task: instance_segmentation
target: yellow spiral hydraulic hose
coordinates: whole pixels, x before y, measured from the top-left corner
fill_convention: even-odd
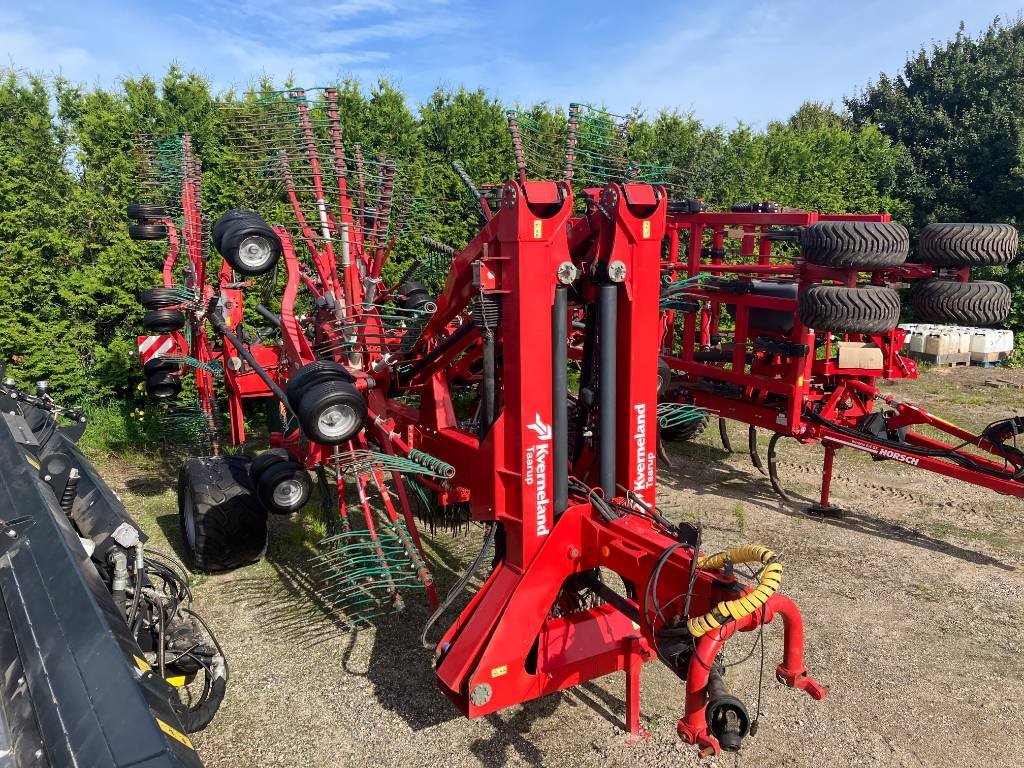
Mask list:
[[[699,637],[733,620],[738,620],[753,613],[764,605],[780,586],[783,568],[781,563],[775,560],[776,554],[766,547],[755,545],[747,545],[698,559],[697,569],[711,570],[720,569],[728,563],[736,564],[757,562],[763,564],[758,585],[741,597],[731,600],[721,602],[713,609],[702,616],[688,620],[687,627],[692,637]]]

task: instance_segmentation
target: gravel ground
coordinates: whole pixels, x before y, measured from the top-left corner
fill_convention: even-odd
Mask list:
[[[683,697],[683,684],[657,663],[643,672],[642,715],[652,737],[633,746],[622,730],[625,679],[617,675],[473,722],[462,719],[433,685],[430,654],[418,647],[426,601],[413,599],[404,614],[379,620],[375,628],[352,631],[317,601],[304,560],[302,524],[277,519],[267,561],[245,570],[197,580],[197,607],[215,628],[228,654],[232,676],[225,704],[211,727],[195,739],[207,766],[504,766],[735,765],[758,766],[978,766],[1016,764],[1024,748],[1024,657],[1021,652],[1024,617],[1024,538],[1018,525],[1024,502],[924,472],[846,451],[839,454],[832,501],[847,511],[841,518],[821,519],[806,517],[803,503],[783,504],[743,454],[726,455],[712,430],[690,444],[670,448],[673,466],[660,468],[660,502],[676,519],[702,519],[707,551],[748,541],[785,549],[784,589],[800,606],[806,619],[808,668],[832,690],[822,703],[776,684],[773,671],[780,655],[781,631],[769,624],[760,731],[746,741],[741,755],[702,761],[674,735]],[[915,382],[894,383],[890,390],[974,428],[1024,407],[1024,391],[985,387],[991,371],[934,369]],[[99,463],[163,549],[177,546],[175,502],[166,472],[103,457]],[[791,491],[815,497],[822,450],[793,443],[780,447],[781,473]],[[443,584],[475,554],[480,534],[427,536],[441,565],[434,572]],[[756,698],[760,653],[730,671],[730,686],[751,705]],[[729,659],[742,660],[754,637],[745,633],[730,643]],[[1024,383],[1024,371],[999,371],[998,376]],[[745,445],[739,425],[732,426],[733,444]]]

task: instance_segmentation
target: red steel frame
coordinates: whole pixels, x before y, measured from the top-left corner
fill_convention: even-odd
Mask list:
[[[300,261],[288,230],[277,226],[287,275],[281,308],[281,344],[266,355],[275,379],[281,383],[324,350],[349,368],[367,399],[371,424],[346,447],[365,448],[372,439],[381,451],[409,457],[420,450],[456,468],[450,481],[421,480],[443,503],[467,502],[473,520],[502,528],[497,562],[487,580],[437,644],[437,684],[464,713],[474,718],[620,670],[627,671],[627,726],[639,732],[639,669],[660,653],[659,636],[751,592],[730,570],[697,568],[695,547],[679,539],[680,532],[654,511],[660,265],[668,205],[664,188],[638,184],[609,184],[586,216],[573,218],[573,195],[567,182],[507,181],[478,235],[456,255],[432,316],[416,333],[414,344],[374,319],[391,293],[383,288],[371,303],[363,297],[364,277],[377,278],[393,244],[375,226],[368,235],[352,222],[353,204],[339,172],[338,208],[330,207],[320,181],[318,151],[303,102],[296,107],[306,135],[305,160],[313,172],[319,232],[307,221],[296,190],[285,172],[285,187],[310,261]],[[554,361],[568,358],[570,339],[553,337],[555,296],[575,282],[566,320],[613,290],[617,333],[600,338],[602,352],[614,345],[615,386],[605,414],[619,438],[605,446],[587,445],[558,478],[553,427],[556,408],[568,408],[568,392],[553,392]],[[741,619],[720,618],[720,626],[695,636],[673,664],[687,685],[678,734],[710,754],[721,749],[706,719],[709,676],[723,644],[736,632],[754,630],[780,616],[785,627],[783,659],[777,668],[777,679],[820,700],[828,690],[809,676],[803,662],[803,622],[794,603],[777,592]],[[494,420],[483,430],[467,430],[456,420],[453,390],[475,380],[484,345],[480,330],[469,321],[471,303],[483,296],[501,305],[501,319],[494,342],[499,352]],[[198,198],[185,191],[188,284],[197,292],[192,308],[192,348],[201,362],[219,359],[202,326],[204,309],[216,295],[195,240]],[[572,578],[604,569],[636,589],[591,607],[557,610]],[[356,478],[368,529],[375,529],[365,491],[373,481],[391,519],[404,518],[420,559],[423,553],[402,483],[396,478],[394,498],[384,487],[382,471]],[[293,427],[270,438],[310,468],[339,459],[341,448],[312,443]],[[251,377],[226,365],[233,439],[242,441],[240,399],[266,389],[241,385]],[[241,287],[225,265],[216,279],[230,328],[241,322]],[[331,163],[344,165],[336,92],[325,92],[331,128]],[[303,289],[320,299],[311,317],[301,317],[295,307]],[[355,317],[371,329],[359,345],[343,346]],[[593,499],[601,473],[610,467],[612,478],[604,503]],[[165,283],[170,286],[176,251],[165,266]],[[432,605],[437,602],[425,568],[422,575]],[[576,478],[562,503],[556,489]],[[344,490],[339,487],[340,515],[347,515]],[[227,342],[221,338],[220,360],[229,359]],[[343,243],[339,259],[332,242]]]
[[[467,716],[476,717],[619,670],[627,670],[627,724],[639,731],[639,666],[655,656],[656,635],[662,628],[642,599],[622,597],[643,618],[638,623],[609,603],[564,615],[551,614],[567,579],[594,569],[609,569],[633,585],[649,584],[659,556],[676,546],[654,591],[662,603],[677,601],[689,575],[693,555],[648,517],[636,512],[608,522],[585,497],[573,496],[564,512],[555,517],[551,495],[555,479],[549,454],[553,405],[551,351],[541,340],[552,339],[552,307],[560,266],[571,262],[585,275],[598,274],[612,262],[622,262],[626,276],[616,295],[619,327],[617,355],[616,426],[626,448],[616,452],[615,484],[631,491],[630,506],[654,503],[655,388],[660,250],[665,227],[666,198],[662,189],[641,185],[609,185],[599,211],[571,222],[573,196],[565,183],[506,182],[499,207],[471,243],[456,256],[437,311],[420,340],[425,348],[482,292],[502,301],[500,399],[498,418],[482,438],[457,426],[450,398],[451,354],[431,358],[408,385],[422,396],[419,409],[388,401],[378,388],[370,390],[371,404],[387,428],[408,436],[414,444],[460,468],[454,480],[465,485],[474,520],[500,523],[506,536],[502,559],[473,599],[437,645],[437,679],[442,690]],[[720,749],[704,718],[708,672],[723,642],[737,630],[748,631],[780,614],[786,623],[785,657],[777,672],[781,681],[821,699],[826,689],[808,677],[802,661],[802,621],[793,603],[777,594],[755,614],[695,640],[694,651],[684,673],[688,686],[679,735],[713,753]],[[689,616],[699,615],[743,590],[730,575],[698,570]],[[579,460],[570,472],[593,484],[593,469]],[[475,354],[475,340],[470,337],[458,347],[468,356]],[[581,295],[588,296],[594,284],[584,279]]]
[[[878,378],[916,378],[916,362],[900,354],[906,335],[901,329],[871,336],[841,335],[841,339],[868,341],[883,351],[882,369],[839,368],[831,335],[826,335],[822,354],[783,354],[756,351],[755,336],[769,336],[815,352],[816,332],[800,323],[795,299],[728,292],[708,283],[693,289],[689,294],[699,305],[696,311],[683,313],[680,334],[675,310],[663,314],[662,356],[678,376],[683,398],[716,414],[806,442],[821,441],[826,449],[820,505],[828,508],[834,452],[845,446],[935,472],[1011,495],[1024,497],[1024,454],[981,435],[973,434],[916,406],[882,394],[875,385]],[[830,282],[855,288],[864,271],[816,266],[796,257],[774,258],[772,234],[786,228],[803,227],[825,220],[890,221],[889,215],[823,215],[799,210],[776,213],[674,213],[669,216],[667,257],[660,266],[672,278],[734,276],[738,280],[765,278],[798,283],[801,290],[812,283]],[[967,282],[970,269],[942,269],[920,264],[870,271],[870,284],[898,286],[912,280],[943,276]],[[944,451],[946,456],[923,455],[862,432],[850,435],[874,409],[876,401],[884,404],[886,430],[906,430],[902,440],[909,446]],[[723,304],[735,306],[731,360],[723,362],[698,361],[699,352],[711,349],[718,334]],[[756,309],[782,312],[793,315],[793,329],[788,335],[749,328],[750,312]],[[942,441],[909,428],[926,426],[950,436]],[[727,238],[739,239],[741,246],[726,259],[723,255]],[[729,394],[713,391],[708,382],[735,387]]]
[[[664,605],[679,601],[681,585],[687,583],[694,555],[649,517],[637,511],[609,523],[586,498],[575,495],[556,518],[552,494],[555,481],[551,451],[553,348],[537,341],[552,338],[552,306],[559,268],[567,263],[590,275],[620,261],[628,274],[617,293],[619,338],[633,340],[617,347],[616,429],[629,449],[617,452],[615,480],[632,495],[618,500],[634,511],[654,503],[654,493],[658,271],[667,200],[662,189],[641,185],[611,186],[605,193],[605,205],[590,216],[572,221],[572,193],[564,182],[506,182],[499,206],[469,245],[455,256],[446,284],[408,359],[419,363],[404,380],[386,362],[403,340],[384,336],[348,358],[358,358],[357,386],[366,393],[372,422],[367,431],[384,451],[407,455],[416,448],[455,466],[457,475],[448,483],[424,482],[438,492],[440,502],[468,501],[473,520],[500,524],[504,533],[501,557],[491,575],[438,643],[437,680],[442,690],[470,718],[483,715],[619,670],[627,671],[628,727],[639,732],[639,668],[655,656],[656,634],[664,628],[642,599],[623,597],[641,621],[607,603],[565,615],[552,614],[567,578],[602,567],[633,584],[649,584],[658,559],[672,547],[653,592]],[[780,615],[786,625],[784,657],[777,678],[820,699],[827,690],[808,676],[802,660],[802,621],[794,604],[778,593],[755,613],[696,639],[684,673],[688,685],[679,735],[711,753],[720,749],[705,720],[708,672],[722,644],[736,631],[750,631]],[[483,436],[458,425],[451,391],[481,357],[480,331],[462,326],[473,299],[482,294],[501,301],[499,397],[497,417]],[[288,278],[281,305],[283,354],[291,370],[315,359],[308,335],[325,339],[338,332],[334,316],[313,316],[304,327],[293,309],[301,289],[348,283],[355,277],[346,271],[338,282],[328,278],[335,259],[302,230],[317,273],[304,271],[287,231],[279,227]],[[674,608],[673,620],[698,616],[745,591],[735,578],[720,571],[698,570],[688,616]],[[329,460],[333,449],[306,442],[297,429],[271,438],[310,465]],[[383,259],[354,240],[350,270],[360,263],[373,274]],[[570,471],[586,483],[594,483],[594,463],[582,457]],[[418,407],[388,395],[418,395]],[[594,287],[587,281],[581,287],[587,297]],[[337,226],[328,214],[327,228]]]

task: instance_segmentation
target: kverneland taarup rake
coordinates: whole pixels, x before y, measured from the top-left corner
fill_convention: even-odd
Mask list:
[[[426,239],[432,253],[416,270],[447,262],[436,298],[408,271],[397,280],[385,279],[384,265],[402,233],[416,232],[414,184],[386,157],[371,163],[344,142],[335,91],[327,88],[312,97],[303,91],[263,94],[229,110],[251,172],[275,184],[287,202],[267,219],[249,210],[229,211],[212,226],[212,241],[224,260],[219,270],[207,269],[206,241],[197,244],[180,273],[169,255],[162,290],[175,291],[173,324],[148,327],[168,349],[152,359],[224,378],[234,442],[242,442],[242,400],[274,397],[283,411],[283,426],[269,437],[273,447],[251,461],[233,456],[190,459],[181,470],[179,501],[185,541],[196,565],[213,571],[258,558],[266,541],[265,513],[295,511],[309,499],[313,469],[324,497],[338,500],[318,564],[327,596],[353,619],[402,605],[407,588],[425,588],[433,610],[424,637],[480,569],[491,546],[495,554],[483,584],[435,644],[438,686],[469,717],[481,716],[618,670],[627,672],[627,725],[639,732],[639,670],[656,657],[686,681],[679,735],[709,753],[738,749],[753,720],[742,702],[725,689],[722,648],[736,632],[758,630],[779,616],[784,626],[784,649],[777,680],[821,700],[827,689],[809,676],[803,662],[803,623],[796,605],[779,591],[783,567],[777,554],[761,546],[744,546],[709,556],[701,553],[701,527],[669,521],[655,504],[663,245],[670,215],[666,186],[638,182],[649,168],[598,168],[606,178],[579,195],[568,181],[528,181],[523,161],[516,179],[475,192],[483,221],[478,234],[460,251]],[[473,520],[484,527],[484,549],[450,596],[438,604],[418,534],[416,513],[434,524]],[[601,165],[584,151],[584,125],[605,143],[618,136],[604,113],[577,110],[574,170]],[[251,308],[279,331],[276,339],[248,329],[243,293],[280,285],[280,306]],[[203,231],[161,215],[143,225]],[[578,347],[580,378],[570,384],[569,364]],[[198,195],[186,190],[182,207],[198,211]]]

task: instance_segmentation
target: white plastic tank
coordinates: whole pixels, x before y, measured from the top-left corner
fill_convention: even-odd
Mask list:
[[[930,330],[925,336],[924,349],[924,353],[931,356],[943,356],[956,353],[959,349],[960,339],[960,333],[952,333],[948,330],[942,329]]]
[[[975,329],[959,327],[953,330],[958,336],[958,345],[957,352],[961,354],[965,354],[970,352],[972,337],[972,331]]]

